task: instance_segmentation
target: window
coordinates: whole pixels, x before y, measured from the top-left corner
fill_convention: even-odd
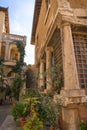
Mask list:
[[[79,79],[79,83],[81,88],[87,88],[87,35],[81,34],[73,34],[73,38],[74,44],[75,55],[77,66],[78,75]]]

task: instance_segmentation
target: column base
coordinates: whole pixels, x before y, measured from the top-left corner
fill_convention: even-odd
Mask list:
[[[62,109],[62,128],[63,126],[62,130],[78,130],[80,125],[80,121],[82,120],[87,121],[87,95],[85,94],[85,90],[81,89],[75,89],[71,90],[61,90],[61,92],[60,97],[63,98],[64,102],[63,100]]]

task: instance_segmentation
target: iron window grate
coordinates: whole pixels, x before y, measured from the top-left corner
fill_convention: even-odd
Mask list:
[[[73,34],[73,36],[74,48],[76,61],[78,74],[80,87],[83,88],[87,88],[87,33],[86,35],[84,34]]]

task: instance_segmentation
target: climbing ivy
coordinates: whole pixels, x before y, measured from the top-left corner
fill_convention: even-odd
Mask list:
[[[25,54],[25,50],[23,46],[23,43],[20,41],[15,41],[19,52],[20,52],[20,62],[23,62],[23,59]]]

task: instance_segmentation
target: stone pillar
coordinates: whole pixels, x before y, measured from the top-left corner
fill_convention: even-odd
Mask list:
[[[5,13],[2,11],[0,11],[0,57],[1,55],[1,51],[2,43],[2,39],[3,27],[5,27]]]
[[[41,59],[40,62],[40,87],[43,86],[44,86],[44,66],[45,60]]]
[[[62,50],[63,56],[63,64],[64,78],[64,89],[79,89],[79,84],[77,71],[76,64],[74,49],[72,35],[71,27],[69,23],[65,22],[62,26],[62,32],[63,36],[61,37],[63,37],[62,41],[62,45],[63,51]]]
[[[50,72],[50,70],[52,66],[52,56],[53,48],[51,47],[47,47],[46,50],[46,66],[47,78],[46,76],[47,88],[49,90],[51,90],[52,86],[52,80]]]
[[[80,89],[79,84],[78,76],[77,72],[75,56],[74,49],[72,34],[71,27],[69,23],[65,22],[64,24],[63,22],[61,34],[62,34],[62,48],[63,60],[63,64],[64,80],[64,88],[65,89],[61,90],[60,94],[64,99],[63,105],[62,108],[62,112],[63,128],[64,126],[63,130],[76,130],[78,129],[79,119],[80,118],[79,113],[79,108],[78,110],[77,106],[79,107],[80,105],[78,104],[82,104],[83,100],[83,97],[85,97],[85,91],[82,89]]]
[[[62,121],[63,125],[62,123],[63,130],[78,130],[79,122],[79,115],[78,108],[76,109],[77,108],[70,109],[72,108],[62,108]],[[65,121],[65,119],[66,119],[66,120]]]
[[[9,60],[9,42],[6,42],[6,46],[5,53],[5,60]]]

